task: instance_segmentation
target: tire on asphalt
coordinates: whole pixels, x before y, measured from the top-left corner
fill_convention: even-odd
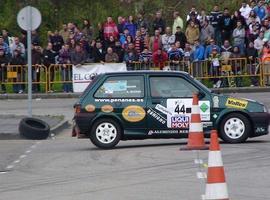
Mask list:
[[[50,126],[45,122],[39,119],[33,118],[31,118],[27,117],[29,118],[24,118],[20,121],[19,126],[19,134],[28,139],[39,140],[45,139],[48,138],[50,131]]]
[[[119,142],[121,138],[122,133],[122,130],[119,124],[114,120],[106,118],[102,119],[100,119],[95,122],[92,127],[90,134],[90,139],[94,145],[100,148],[105,149],[110,149],[116,146]]]
[[[225,118],[221,121],[220,128],[220,136],[222,140],[228,143],[240,143],[246,141],[249,136],[250,136],[251,130],[251,122],[243,115],[239,113],[232,113],[225,116]]]

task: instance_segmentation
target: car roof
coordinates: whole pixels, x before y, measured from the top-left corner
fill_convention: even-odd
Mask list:
[[[165,74],[170,75],[190,75],[186,72],[182,71],[166,71],[150,70],[137,70],[135,71],[131,71],[115,72],[109,72],[102,74],[105,75],[143,75],[147,74],[156,75],[167,75]]]

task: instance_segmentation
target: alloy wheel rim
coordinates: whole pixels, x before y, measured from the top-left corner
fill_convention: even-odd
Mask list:
[[[231,118],[227,120],[224,126],[224,130],[226,135],[230,138],[233,139],[237,139],[239,138],[244,134],[245,130],[245,125],[243,121],[241,119],[237,118]]]
[[[99,124],[96,130],[96,136],[99,142],[100,141],[101,143],[108,144],[114,141],[116,137],[117,133],[117,129],[116,128],[113,124],[106,122]]]

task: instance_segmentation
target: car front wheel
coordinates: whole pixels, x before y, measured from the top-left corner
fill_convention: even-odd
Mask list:
[[[232,143],[240,143],[246,141],[250,134],[251,130],[251,126],[250,122],[246,117],[241,114],[237,113],[232,113],[228,115],[222,120],[220,130],[220,136],[225,142]]]
[[[100,119],[94,123],[90,136],[90,139],[94,145],[100,148],[104,149],[108,149],[112,148],[117,145],[120,140],[121,136],[121,129],[118,123],[113,120],[109,119]]]

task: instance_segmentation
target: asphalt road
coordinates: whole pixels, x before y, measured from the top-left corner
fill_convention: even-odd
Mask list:
[[[160,140],[126,141],[120,142],[116,149],[106,151],[97,149],[87,140],[80,140],[70,137],[70,129],[66,129],[53,139],[42,141],[12,140],[0,140],[0,200],[10,199],[15,200],[46,200],[51,199],[62,200],[78,200],[83,199],[108,200],[168,200],[174,199],[189,200],[199,200],[205,189],[205,179],[197,179],[196,172],[207,170],[195,164],[193,160],[198,157],[207,162],[207,151],[193,152],[179,151],[179,148],[185,146],[186,140]],[[270,136],[254,138],[243,144],[221,144],[230,199],[245,200],[263,200],[268,199],[270,184],[270,153]],[[42,100],[34,101],[34,113],[56,114],[60,113],[71,119],[73,111],[71,107],[75,100],[70,98],[63,100]],[[11,114],[24,112],[26,102],[13,100],[0,103],[0,114],[7,113]],[[258,93],[254,94],[234,94],[234,96],[240,96],[258,100],[265,103],[270,107],[270,93]]]

